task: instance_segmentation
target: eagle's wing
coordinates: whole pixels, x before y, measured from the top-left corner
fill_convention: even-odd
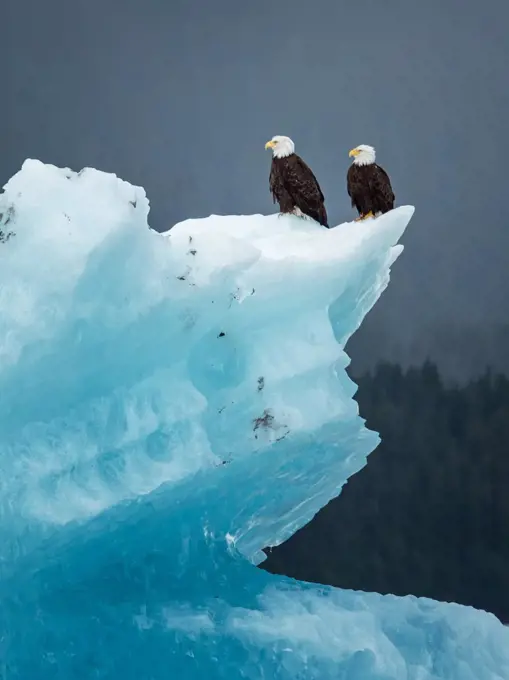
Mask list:
[[[298,171],[299,182],[301,191],[312,200],[322,203],[324,202],[324,197],[319,184],[314,174],[311,169],[300,156],[295,155],[295,166]]]
[[[377,172],[373,176],[374,187],[375,192],[382,197],[388,209],[393,209],[395,198],[390,179],[386,171],[378,165],[376,165]]]
[[[323,193],[319,184],[314,174],[311,169],[303,160],[300,156],[295,155],[289,175],[289,182],[292,186],[290,190],[295,203],[302,211],[324,226],[328,227],[328,218],[325,206]]]

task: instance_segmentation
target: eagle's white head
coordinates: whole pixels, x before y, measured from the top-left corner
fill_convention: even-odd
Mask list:
[[[349,152],[349,157],[354,158],[353,163],[357,165],[367,165],[375,163],[376,153],[374,147],[367,145],[362,144],[356,147]]]
[[[266,143],[265,149],[272,149],[273,157],[276,158],[283,158],[289,156],[295,152],[295,146],[293,141],[289,137],[276,135],[271,140]]]

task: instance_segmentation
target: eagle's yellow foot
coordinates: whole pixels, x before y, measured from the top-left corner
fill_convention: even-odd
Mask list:
[[[375,217],[372,211],[369,211],[369,212],[365,214],[361,214],[358,218],[355,219],[356,223],[358,221],[362,221],[369,218],[373,217],[373,218]]]

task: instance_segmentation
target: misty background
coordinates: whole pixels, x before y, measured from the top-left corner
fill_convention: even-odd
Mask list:
[[[509,231],[506,211],[509,101],[507,82],[509,6],[505,0],[428,0],[419,3],[406,0],[277,0],[196,2],[159,0],[5,0],[0,55],[4,69],[0,122],[4,135],[0,158],[0,181],[3,185],[28,157],[78,170],[87,165],[111,172],[145,188],[151,202],[150,226],[163,231],[186,217],[274,211],[268,189],[270,157],[263,144],[276,133],[292,136],[297,150],[313,168],[324,190],[331,225],[354,218],[345,188],[349,149],[361,143],[373,144],[394,185],[398,205],[414,204],[417,211],[404,238],[405,252],[393,269],[392,284],[349,345],[354,372],[361,372],[383,358],[405,364],[430,356],[446,375],[464,379],[488,365],[509,373],[508,273]]]

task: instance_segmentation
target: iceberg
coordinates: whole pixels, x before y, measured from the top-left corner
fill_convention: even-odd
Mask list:
[[[388,284],[391,267],[403,248],[398,242],[414,212],[406,205],[374,220],[342,224],[329,230],[295,216],[220,216],[186,220],[162,235],[148,228],[149,203],[143,189],[91,168],[77,173],[29,159],[5,187],[0,202],[0,677],[4,680],[164,680],[232,679],[267,680],[500,680],[509,678],[509,633],[493,615],[454,604],[334,589],[273,576],[255,567],[264,559],[263,547],[279,545],[312,518],[365,463],[380,437],[366,428],[354,398],[356,387],[348,376],[345,345]]]

